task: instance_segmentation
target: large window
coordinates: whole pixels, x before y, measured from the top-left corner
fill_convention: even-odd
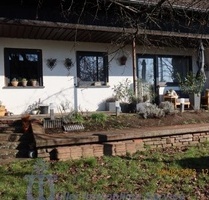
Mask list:
[[[94,85],[95,82],[101,82],[102,85],[105,85],[108,81],[108,61],[106,53],[96,52],[77,52],[77,73],[79,85]]]
[[[189,57],[177,56],[169,56],[167,57],[163,56],[159,56],[158,59],[158,68],[159,82],[175,83],[178,82],[177,79],[177,73],[178,73],[182,76],[180,77],[185,77],[188,72],[190,71],[191,65],[191,61]]]
[[[188,72],[192,70],[191,57],[187,56],[172,56],[152,55],[139,55],[138,58],[138,77],[145,82],[152,83],[155,81],[159,82],[163,82],[175,84],[178,84],[177,77],[177,73],[179,73],[181,77],[185,77]]]
[[[24,78],[28,80],[28,86],[32,86],[32,82],[29,80],[37,80],[37,86],[41,86],[43,85],[42,64],[42,52],[41,50],[33,49],[23,49],[5,48],[4,50],[5,68],[6,86],[10,86],[11,85],[11,81],[15,78],[15,79],[19,80],[19,82],[18,86],[22,86],[20,81]]]

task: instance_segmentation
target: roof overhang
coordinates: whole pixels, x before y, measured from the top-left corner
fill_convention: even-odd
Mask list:
[[[131,43],[132,38],[135,37],[138,44],[143,44],[147,39],[151,41],[159,43],[163,41],[168,41],[172,44],[172,41],[182,41],[187,45],[184,45],[188,47],[193,44],[191,41],[199,41],[200,39],[204,41],[205,45],[209,46],[209,34],[182,33],[178,32],[169,32],[165,31],[149,30],[137,28],[138,29],[131,28],[113,27],[101,26],[89,25],[75,24],[55,22],[33,20],[19,19],[12,19],[0,18],[0,37],[14,38],[31,39],[49,40],[68,41],[83,42],[106,43],[115,43],[126,40],[126,43]]]

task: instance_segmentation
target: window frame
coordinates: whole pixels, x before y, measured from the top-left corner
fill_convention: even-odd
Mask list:
[[[99,82],[101,82],[101,85],[98,86],[107,86],[108,81],[109,81],[108,64],[108,57],[107,52],[101,52],[85,51],[78,51],[76,52],[77,68],[77,78],[78,82],[77,86],[80,87],[84,86],[86,87],[97,86],[99,85],[94,85],[95,82],[97,82],[99,81],[85,81],[81,80],[81,72],[79,58],[81,56],[86,56],[99,57],[103,57],[103,61],[104,75],[104,80]]]
[[[11,81],[13,77],[9,77],[11,76],[11,67],[9,63],[9,54],[13,53],[20,54],[37,54],[38,58],[37,65],[37,74],[38,74],[36,78],[38,83],[39,83],[37,87],[43,87],[43,64],[42,59],[43,61],[42,54],[42,50],[40,49],[36,49],[18,48],[4,48],[4,61],[5,79],[5,87],[11,87]],[[26,86],[28,87],[23,87],[26,88],[35,88],[32,86]],[[14,88],[24,88],[20,86],[16,87]],[[31,77],[32,80],[35,77]],[[15,78],[19,78],[17,77],[15,77]]]

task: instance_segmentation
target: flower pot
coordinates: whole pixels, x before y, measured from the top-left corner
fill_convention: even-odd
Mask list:
[[[37,85],[37,81],[36,80],[32,80],[31,82],[32,86],[36,87],[35,86]]]
[[[191,107],[193,110],[200,110],[201,95],[199,94],[189,94],[189,99]]]
[[[30,115],[28,114],[24,114],[26,115],[23,115],[21,119],[22,121],[22,127],[23,133],[28,133],[30,128]]]
[[[129,103],[120,103],[120,105],[122,113],[129,113],[130,112],[130,108]]]
[[[45,105],[47,106],[40,106],[40,114],[48,114],[48,110],[49,106]]]
[[[123,57],[122,55],[119,59],[120,65],[125,65],[127,60],[127,57],[123,55]]]
[[[38,114],[38,110],[32,110],[31,113],[33,115],[37,115]]]
[[[1,105],[0,108],[0,116],[5,116],[6,112],[5,106]]]
[[[107,111],[115,112],[116,110],[115,102],[106,102],[106,105]]]
[[[27,81],[22,81],[22,86],[25,87],[27,86]]]
[[[12,86],[17,87],[18,85],[18,81],[13,81],[11,82]]]

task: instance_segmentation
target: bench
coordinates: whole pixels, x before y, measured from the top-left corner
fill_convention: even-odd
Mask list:
[[[174,107],[176,110],[177,106],[180,106],[180,98],[172,97],[173,96],[164,95],[164,101],[168,101],[174,104]],[[184,98],[184,105],[188,107],[186,108],[190,108],[190,102],[188,98]]]
[[[204,96],[201,96],[201,106],[207,108],[205,109],[209,109],[209,89],[206,89],[205,92]]]

